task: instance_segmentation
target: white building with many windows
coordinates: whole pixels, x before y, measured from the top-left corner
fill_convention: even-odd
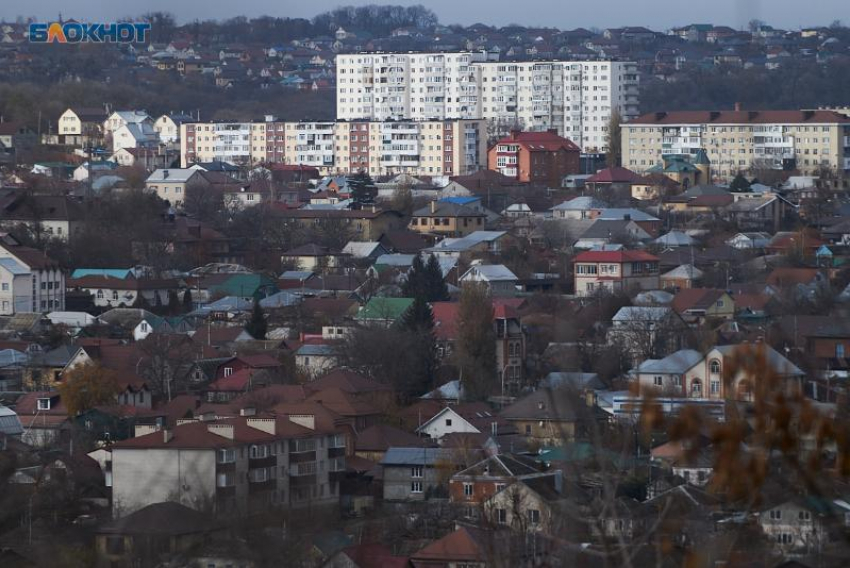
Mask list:
[[[604,61],[573,62],[561,61],[506,62],[489,60],[484,53],[460,52],[456,53],[373,53],[341,54],[337,56],[337,117],[342,120],[441,119],[487,119],[499,133],[515,129],[543,131],[553,128],[561,135],[570,139],[587,151],[601,151],[607,148],[608,124],[614,108],[626,121],[638,115],[639,95],[637,65],[632,62]]]

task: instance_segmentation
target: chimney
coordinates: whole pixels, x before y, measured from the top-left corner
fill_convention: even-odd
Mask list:
[[[517,140],[522,132],[520,130],[512,129],[510,132],[510,139],[513,140]]]
[[[735,102],[734,106],[734,110],[737,112],[740,112],[741,110],[741,103],[739,102]]]
[[[563,471],[559,469],[554,472],[554,481],[555,489],[558,494],[563,494]]]
[[[273,418],[248,418],[247,423],[248,426],[261,431],[272,435],[276,435],[276,420]]]
[[[430,210],[432,214],[436,212],[436,200],[435,200],[430,203]]]
[[[165,427],[162,431],[163,435],[163,443],[167,444],[168,443],[174,438],[173,430],[166,428]]]
[[[289,415],[288,417],[290,421],[294,423],[312,430],[315,430],[315,415]]]
[[[209,432],[223,437],[232,440],[234,439],[234,429],[233,425],[229,424],[209,424],[207,428]]]

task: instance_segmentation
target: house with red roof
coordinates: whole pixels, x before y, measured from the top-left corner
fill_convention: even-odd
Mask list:
[[[543,132],[531,132],[511,131],[510,135],[498,141],[488,150],[488,169],[497,171],[507,177],[520,182],[545,184],[549,187],[560,187],[562,181],[566,176],[580,173],[580,148],[570,140],[562,137],[554,129]]]
[[[112,446],[113,518],[122,517],[153,503],[175,501],[197,510],[214,511],[219,514],[256,512],[271,509],[331,505],[339,499],[339,474],[344,470],[345,438],[335,428],[326,429],[302,415],[292,416],[280,414],[276,416],[243,416],[211,421],[188,421],[169,428],[121,441]]]
[[[503,299],[495,298],[493,302],[493,323],[496,339],[496,356],[497,370],[500,381],[504,378],[506,392],[518,388],[523,381],[526,346],[526,337],[517,306],[523,300]],[[434,302],[431,307],[434,318],[438,357],[442,359],[450,355],[458,335],[457,323],[460,304],[456,302]]]
[[[600,192],[604,191],[608,192],[618,189],[627,189],[631,196],[631,189],[632,185],[639,185],[645,183],[643,178],[638,174],[626,168],[620,167],[609,167],[598,171],[598,172],[585,180],[585,186],[592,191]]]
[[[655,290],[660,288],[659,267],[659,258],[644,251],[619,249],[621,250],[592,250],[581,253],[574,258],[574,273],[575,295],[580,296],[591,296],[599,292],[628,292],[634,289],[647,290]]]

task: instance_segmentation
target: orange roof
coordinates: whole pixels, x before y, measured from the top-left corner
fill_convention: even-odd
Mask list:
[[[487,559],[486,548],[481,543],[481,531],[467,527],[461,527],[442,538],[435,541],[412,555],[411,560],[414,564],[418,561],[469,562],[483,562]]]

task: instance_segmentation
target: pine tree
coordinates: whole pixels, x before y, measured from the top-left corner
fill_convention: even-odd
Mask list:
[[[376,185],[370,176],[364,172],[360,172],[347,178],[351,193],[351,198],[357,205],[369,205],[373,204],[378,192]]]
[[[402,291],[405,297],[414,298],[426,294],[425,285],[425,266],[420,255],[415,255],[410,269],[407,274],[406,279],[402,286]]]
[[[449,299],[449,294],[448,287],[444,279],[441,267],[435,255],[431,254],[425,268],[425,283],[424,287],[426,291],[426,298],[428,302],[445,301]]]
[[[739,172],[735,177],[730,184],[730,192],[747,192],[750,190],[751,184],[742,173]]]
[[[434,323],[432,309],[421,295],[415,298],[413,303],[403,316],[400,323],[399,346],[405,345],[405,356],[410,364],[405,379],[400,385],[403,398],[408,399],[419,396],[432,388],[434,376],[438,365],[436,354],[436,338],[434,332]]]
[[[402,327],[407,330],[418,333],[432,333],[434,325],[432,309],[423,296],[419,295],[414,297],[414,302],[403,315],[400,322]]]
[[[132,307],[139,309],[150,310],[150,306],[147,300],[141,292],[139,292],[135,299]]]
[[[264,312],[261,307],[258,300],[255,299],[252,312],[251,317],[245,327],[246,331],[255,339],[260,340],[265,339],[268,326],[266,321]]]
[[[163,307],[162,300],[159,293],[156,290],[154,293],[154,304],[152,309],[153,313],[158,314],[156,315],[161,315],[163,311]]]
[[[168,296],[168,300],[167,311],[168,315],[172,316],[180,314],[181,304],[177,292],[173,290],[170,290]]]
[[[193,300],[191,290],[187,288],[183,295],[182,303],[184,312],[187,313],[191,312],[193,309]]]

